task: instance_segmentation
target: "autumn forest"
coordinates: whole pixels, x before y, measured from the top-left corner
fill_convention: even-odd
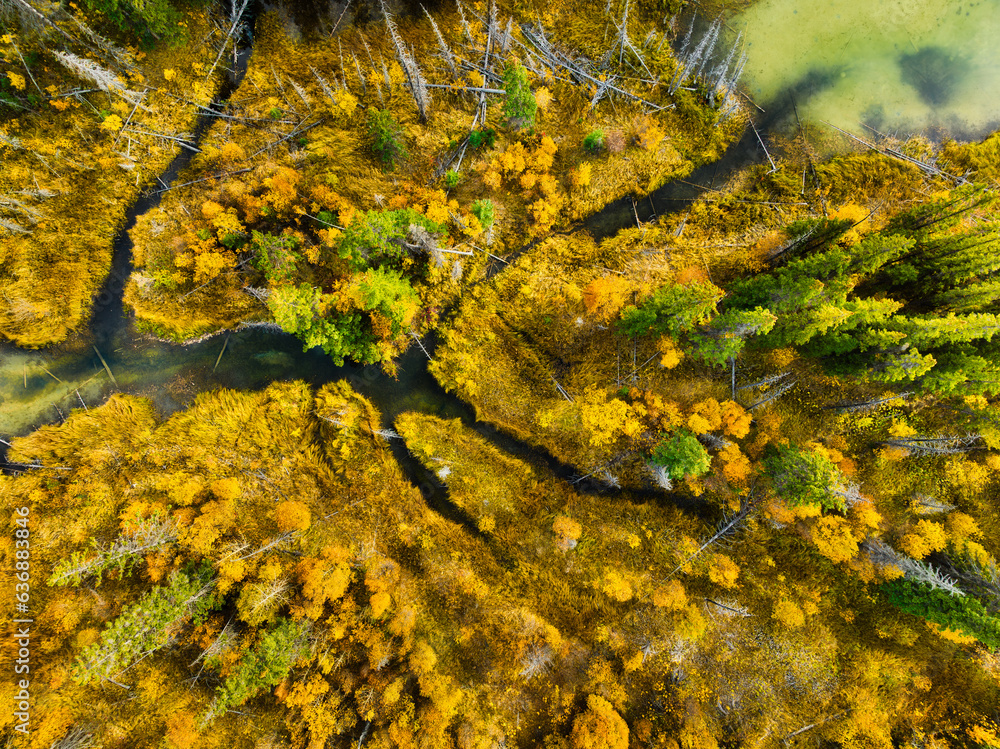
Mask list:
[[[748,52],[726,15],[749,3],[670,0],[493,0],[277,2],[181,0],[0,0],[0,361],[28,351],[87,362],[97,390],[85,390],[38,363],[30,375],[64,384],[66,398],[29,427],[0,433],[1,732],[6,748],[715,749],[719,747],[1000,748],[1000,133],[974,139],[854,133],[800,118],[795,106],[750,100],[739,83]],[[324,357],[325,379],[286,370],[259,388],[206,386],[239,332],[258,331]],[[180,351],[215,340],[219,357],[173,389],[170,408],[131,389],[108,342],[126,349],[152,340]],[[29,387],[29,366],[0,389],[0,411],[18,408]],[[375,392],[390,380],[430,394],[399,405]],[[242,366],[264,367],[266,350]]]

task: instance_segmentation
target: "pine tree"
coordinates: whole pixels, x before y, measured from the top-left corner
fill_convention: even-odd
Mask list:
[[[765,309],[759,307],[752,310],[730,310],[715,317],[708,323],[699,327],[692,337],[694,348],[693,353],[711,365],[722,365],[733,360],[739,355],[750,336],[765,334],[772,329],[777,319],[775,315]]]
[[[782,497],[791,505],[819,505],[827,509],[845,510],[846,506],[844,499],[838,489],[844,485],[844,478],[840,471],[830,459],[813,450],[790,445],[779,445],[775,453],[765,460],[767,473],[777,494]]]
[[[1000,619],[990,615],[979,600],[971,596],[957,597],[923,583],[916,582],[902,578],[881,585],[881,589],[890,603],[903,611],[921,617],[942,627],[960,632],[975,638],[993,650],[1000,648]]]
[[[867,374],[873,381],[889,383],[913,380],[928,372],[936,363],[936,359],[929,354],[925,355],[914,349],[906,350],[884,351],[878,352],[866,362],[860,360],[857,364],[863,371],[867,367]]]
[[[986,279],[950,289],[936,294],[933,300],[934,305],[939,308],[947,309],[957,312],[972,312],[995,306],[1000,299],[1000,279]]]
[[[167,585],[153,589],[138,602],[128,607],[103,632],[99,641],[82,652],[75,665],[73,678],[80,683],[87,683],[98,678],[112,680],[140,659],[168,645],[173,639],[178,626],[190,619],[199,620],[217,603],[211,593],[214,584],[212,566],[207,564],[190,572],[175,572]]]
[[[973,347],[965,346],[951,347],[945,352],[935,354],[936,363],[932,369],[920,377],[919,384],[930,391],[944,395],[952,394],[969,395],[994,395],[1000,392],[1000,356],[992,346],[987,357],[978,355]]]
[[[935,315],[919,317],[896,318],[891,327],[905,332],[907,341],[912,345],[927,349],[943,347],[957,343],[966,343],[979,340],[990,341],[1000,330],[1000,319],[997,315],[985,313],[972,313],[959,316],[953,313],[946,316]]]
[[[534,126],[535,122],[537,106],[536,99],[530,88],[525,68],[517,62],[507,66],[504,72],[504,88],[506,92],[503,113],[504,118],[513,129],[518,130]]]
[[[727,309],[751,309],[762,306],[778,317],[772,330],[754,342],[756,347],[802,346],[824,334],[838,336],[838,348],[844,348],[843,332],[860,327],[864,328],[887,319],[903,304],[889,299],[848,299],[856,286],[909,249],[914,242],[908,238],[873,235],[849,249],[833,247],[821,252],[796,259],[769,274],[762,274],[737,282],[725,303]],[[815,351],[822,351],[824,347],[820,342]]]
[[[660,288],[639,306],[626,307],[617,326],[620,332],[631,337],[636,337],[648,334],[677,336],[692,329],[695,325],[709,319],[715,311],[717,303],[725,292],[708,282],[698,282],[686,285],[667,285]]]
[[[284,679],[294,665],[305,653],[308,625],[281,618],[266,632],[258,643],[243,656],[235,670],[217,690],[215,699],[202,719],[203,724],[211,721],[228,710],[238,706],[266,689],[272,688]]]

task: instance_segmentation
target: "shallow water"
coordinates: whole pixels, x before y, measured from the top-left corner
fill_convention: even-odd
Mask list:
[[[766,109],[769,102],[783,104],[781,93],[804,81],[796,96],[800,117],[814,122],[825,121],[855,133],[863,130],[861,122],[882,132],[901,135],[921,133],[937,138],[944,136],[978,137],[1000,125],[1000,0],[763,0],[730,21],[730,28],[744,31],[748,55],[742,86]]]
[[[23,434],[44,423],[57,422],[73,410],[101,404],[115,391],[150,398],[161,414],[167,415],[189,404],[197,393],[221,387],[236,389],[260,389],[275,381],[301,379],[315,386],[344,377],[378,407],[388,425],[402,411],[416,410],[450,419],[460,415],[455,402],[438,389],[426,368],[424,355],[416,347],[399,360],[397,378],[387,377],[377,366],[337,366],[319,350],[303,352],[300,342],[289,334],[253,328],[216,336],[189,346],[132,338],[127,328],[120,330],[115,342],[99,349],[115,379],[114,384],[92,347],[63,354],[54,351],[30,352],[8,347],[0,347],[0,436]]]

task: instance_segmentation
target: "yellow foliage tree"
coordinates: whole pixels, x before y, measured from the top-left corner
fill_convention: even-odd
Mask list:
[[[288,500],[278,504],[275,511],[275,517],[279,527],[283,531],[303,531],[311,525],[311,514],[308,505],[298,500]]]
[[[607,700],[597,695],[589,695],[587,699],[587,710],[575,718],[570,737],[570,745],[572,749],[628,749],[629,730],[624,720]]]
[[[687,604],[687,596],[683,586],[678,580],[672,580],[665,584],[660,586],[654,590],[652,598],[654,605],[669,610],[679,610],[684,608]]]
[[[618,276],[602,276],[592,281],[583,291],[583,301],[588,313],[602,320],[607,320],[617,315],[627,301],[632,285],[625,279]]]
[[[167,739],[171,748],[176,749],[194,749],[202,744],[199,733],[196,716],[186,711],[175,711],[167,718]]]
[[[928,520],[920,520],[910,532],[904,535],[900,542],[900,546],[905,553],[916,559],[922,559],[930,553],[944,549],[948,541],[945,528],[938,523]]]
[[[678,365],[683,357],[683,353],[674,340],[668,336],[664,336],[657,340],[657,349],[662,355],[660,361],[660,365],[667,369],[672,369]]]
[[[787,628],[797,628],[803,626],[805,622],[805,617],[802,609],[789,599],[783,599],[775,604],[773,612],[773,618]]]
[[[590,444],[594,446],[605,446],[615,443],[621,436],[635,436],[641,431],[642,425],[636,416],[634,410],[630,405],[619,399],[608,400],[607,391],[594,386],[589,386],[582,397],[578,400],[582,425],[588,434]]]
[[[858,552],[858,542],[852,531],[850,523],[844,518],[834,515],[829,515],[816,519],[809,530],[813,542],[822,555],[835,562],[845,562],[853,558]]]
[[[565,551],[574,548],[582,532],[582,527],[580,523],[566,516],[558,516],[553,523],[552,529],[557,538],[557,546],[560,550]]]
[[[703,434],[717,430],[721,424],[721,410],[719,402],[711,397],[695,404],[688,419],[688,427],[696,434]]]
[[[616,570],[611,570],[606,573],[604,580],[603,589],[607,595],[615,600],[622,602],[630,600],[633,595],[633,590],[629,581]]]
[[[738,445],[731,443],[719,450],[718,456],[722,463],[723,474],[728,481],[734,484],[744,484],[752,474],[750,461],[740,450]]]
[[[721,411],[721,425],[724,433],[737,439],[741,439],[748,434],[753,417],[750,413],[737,403],[728,399],[722,404]]]
[[[735,587],[739,572],[739,567],[731,558],[723,554],[716,553],[709,556],[708,576],[711,581],[716,584],[726,588],[731,588]]]

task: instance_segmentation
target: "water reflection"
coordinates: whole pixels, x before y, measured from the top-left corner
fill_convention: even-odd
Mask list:
[[[131,339],[124,325],[112,343],[99,349],[107,364],[107,370],[91,346],[63,351],[30,352],[9,347],[0,348],[0,436],[22,434],[43,423],[58,422],[73,410],[102,404],[114,391],[149,397],[162,415],[168,415],[188,405],[199,392],[221,387],[245,390],[260,389],[277,380],[303,379],[314,386],[345,377],[382,411],[388,426],[397,413],[413,409],[451,419],[459,415],[458,404],[439,389],[427,370],[425,355],[415,348],[399,359],[397,378],[387,377],[377,366],[335,366],[320,349],[303,352],[299,341],[292,336],[271,329],[249,328],[185,346],[148,339]]]
[[[940,106],[948,103],[965,80],[971,69],[970,63],[965,57],[955,54],[950,54],[941,48],[932,46],[923,48],[912,54],[902,54],[899,59],[902,81],[914,87],[923,101],[931,106]]]
[[[730,21],[730,28],[745,31],[749,57],[743,80],[755,100],[768,110],[768,103],[777,103],[791,86],[804,82],[803,71],[813,71],[816,88],[799,88],[799,112],[803,119],[829,122],[852,131],[861,122],[878,122],[883,130],[900,134],[923,133],[933,136],[979,137],[1000,124],[1000,50],[995,42],[1000,35],[1000,17],[996,0],[981,0],[957,5],[932,0],[763,0]]]

